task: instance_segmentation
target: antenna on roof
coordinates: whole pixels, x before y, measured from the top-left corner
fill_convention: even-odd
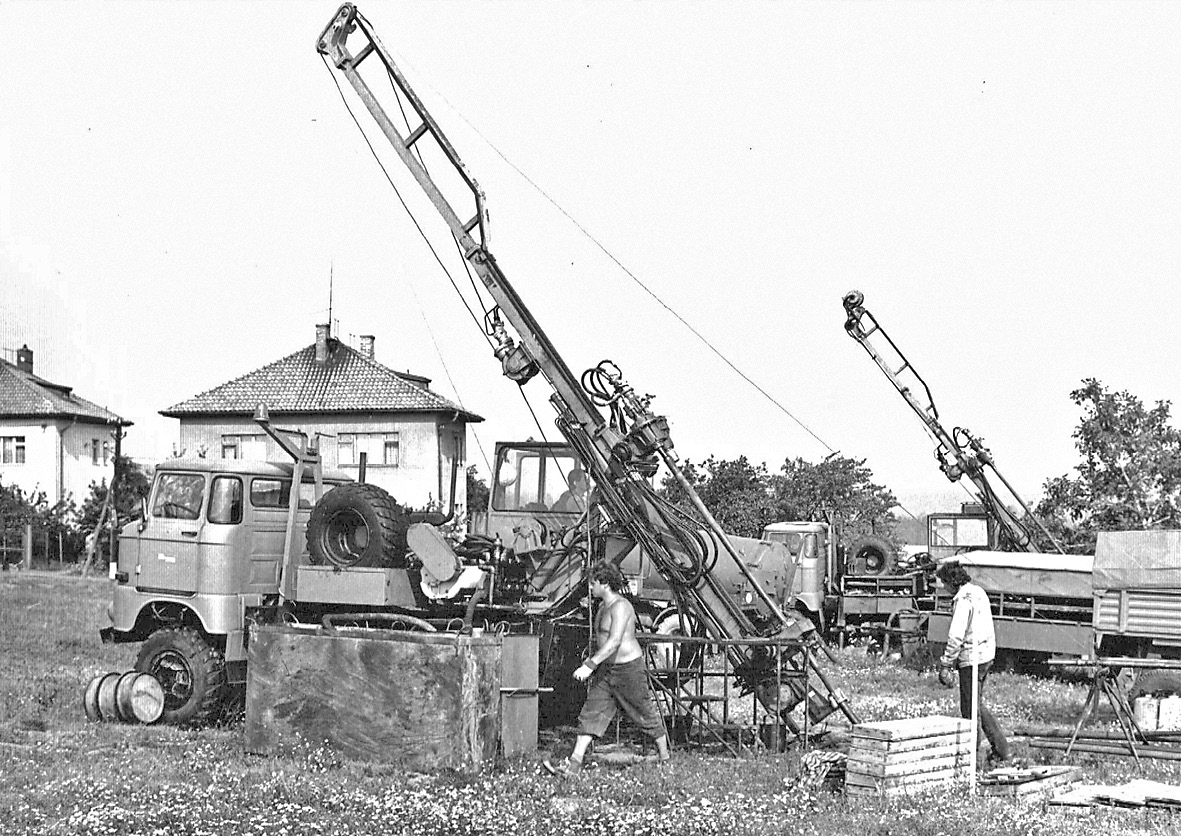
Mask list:
[[[332,261],[330,261],[330,271],[329,294],[328,316],[327,320],[331,331],[332,328],[333,291],[333,268],[334,266]]]

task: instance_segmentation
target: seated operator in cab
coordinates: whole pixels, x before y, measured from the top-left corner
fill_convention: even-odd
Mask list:
[[[588,475],[580,468],[576,467],[568,473],[568,489],[560,495],[551,510],[558,512],[581,512],[586,509],[587,501],[586,497],[590,486]]]

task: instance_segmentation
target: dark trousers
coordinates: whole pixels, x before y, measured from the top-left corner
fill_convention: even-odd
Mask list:
[[[978,676],[977,695],[979,701],[978,714],[983,733],[991,746],[993,758],[1006,760],[1010,755],[1008,743],[999,725],[991,713],[983,704],[984,683],[992,665],[991,661],[977,665]],[[972,719],[972,665],[958,668],[959,682],[959,697],[961,717],[965,719]]]

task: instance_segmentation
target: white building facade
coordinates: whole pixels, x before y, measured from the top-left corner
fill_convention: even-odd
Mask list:
[[[0,484],[18,487],[30,499],[43,491],[50,505],[69,499],[80,505],[89,494],[91,485],[113,479],[117,432],[131,424],[119,416],[75,394],[71,387],[49,382],[33,372],[33,353],[26,345],[17,351],[17,364],[0,360]]]
[[[325,467],[340,469],[358,479],[363,453],[365,461],[365,481],[386,489],[400,504],[413,509],[438,508],[466,511],[466,424],[484,420],[430,390],[428,378],[395,371],[375,362],[373,337],[362,337],[360,351],[332,338],[327,325],[319,325],[315,343],[262,368],[161,411],[164,416],[179,419],[178,454],[188,457],[227,458],[284,461],[288,457],[253,419],[258,406],[265,404],[273,427],[304,432],[316,441]]]

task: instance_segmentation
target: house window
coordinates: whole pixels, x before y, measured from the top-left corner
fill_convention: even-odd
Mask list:
[[[9,465],[17,465],[25,463],[25,436],[2,436],[0,439],[0,464]]]
[[[103,442],[102,447],[102,464],[107,467],[111,462],[111,446],[109,442]]]
[[[399,433],[342,433],[337,436],[338,452],[338,466],[358,466],[361,453],[367,453],[367,465],[375,466],[397,467],[400,462]]]
[[[90,443],[90,448],[92,465],[100,465],[100,444],[98,438],[93,438]]]
[[[222,436],[222,459],[240,459],[262,461],[266,459],[266,451],[265,436],[261,434],[230,434]]]

